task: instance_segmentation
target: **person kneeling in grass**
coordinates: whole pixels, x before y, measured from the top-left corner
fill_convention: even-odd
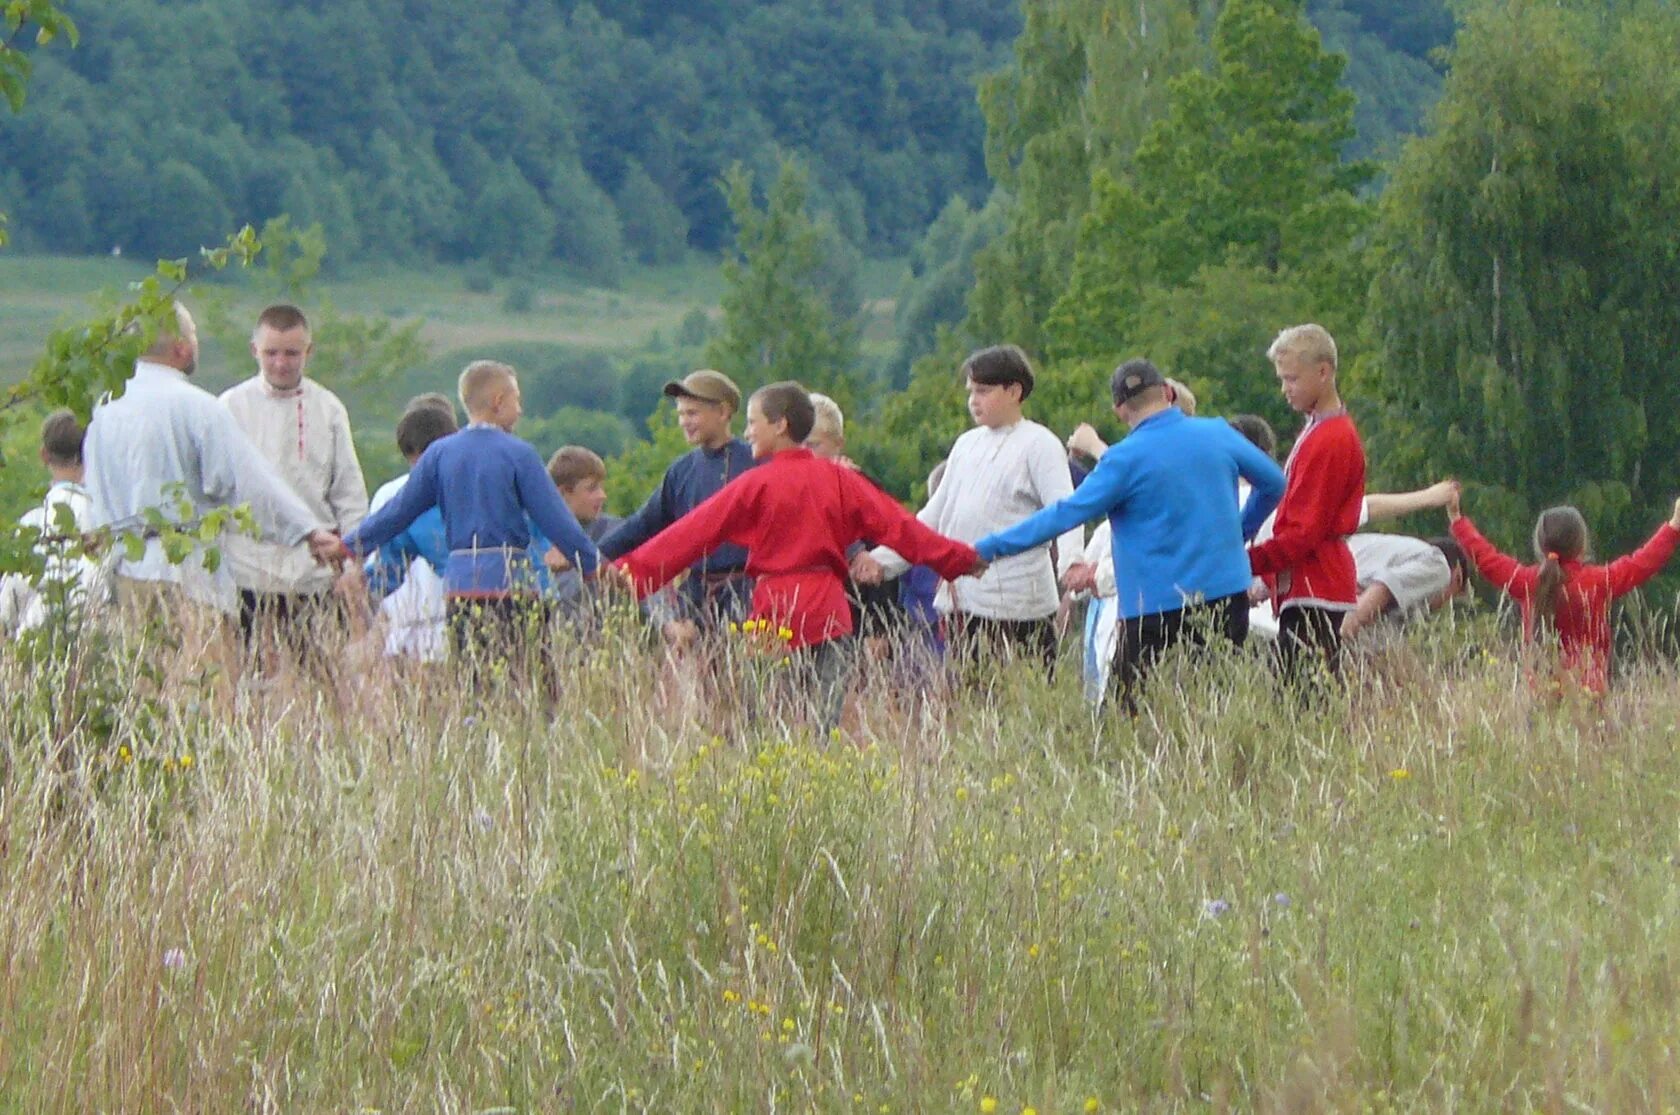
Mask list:
[[[848,646],[853,622],[846,590],[849,546],[866,537],[881,542],[911,561],[932,567],[946,580],[981,574],[985,567],[973,548],[932,531],[855,470],[819,458],[803,445],[815,421],[810,395],[796,382],[782,382],[763,387],[749,399],[746,434],[760,466],[741,474],[701,505],[616,563],[629,574],[639,598],[652,593],[719,544],[732,543],[747,549],[746,573],[755,579],[748,622],[779,632],[814,685],[818,717],[824,730],[837,728],[850,667]]]

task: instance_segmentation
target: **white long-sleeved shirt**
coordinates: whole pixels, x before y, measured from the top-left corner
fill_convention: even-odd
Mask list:
[[[974,427],[958,438],[950,453],[941,485],[917,515],[923,523],[949,538],[972,544],[991,533],[1007,528],[1074,492],[1065,449],[1059,439],[1043,425],[1025,419],[1003,428]],[[940,587],[935,606],[946,615],[954,610],[986,619],[1033,620],[1055,616],[1059,602],[1058,574],[1083,558],[1084,527],[1076,527],[1056,539],[1057,568],[1052,567],[1049,544],[994,562],[982,578],[964,577]],[[907,561],[886,547],[872,551],[888,577],[897,577],[909,567]]]
[[[356,527],[369,511],[365,480],[353,446],[347,410],[333,392],[305,378],[295,390],[279,393],[260,374],[225,391],[220,399],[255,445],[319,522],[342,534]],[[238,588],[265,593],[312,594],[329,591],[334,571],[313,561],[306,546],[287,546],[242,536],[230,537],[224,552]]]
[[[145,509],[157,508],[173,519],[176,500],[166,489],[177,484],[195,519],[219,507],[248,503],[263,535],[292,546],[305,540],[310,531],[326,527],[292,491],[242,431],[230,412],[212,395],[190,383],[182,371],[142,360],[119,398],[105,400],[95,407],[85,442],[86,486],[92,501],[91,526],[143,531]],[[202,544],[177,565],[168,560],[159,539],[148,539],[144,555],[137,562],[121,557],[114,566],[117,576],[179,584],[189,598],[229,613],[237,613],[238,595],[226,561],[206,569]],[[226,534],[214,544],[225,547]]]
[[[45,563],[39,578],[34,580],[20,573],[9,574],[0,580],[0,627],[12,635],[44,624],[48,614],[48,602],[40,586],[49,581],[66,585],[71,594],[90,604],[97,601],[104,583],[100,563],[85,556],[73,557],[66,553],[64,544],[42,542],[33,547]],[[77,532],[86,532],[91,520],[91,500],[84,485],[69,481],[57,481],[50,487],[41,505],[21,516],[20,525],[50,536],[59,533],[59,506],[68,508]]]

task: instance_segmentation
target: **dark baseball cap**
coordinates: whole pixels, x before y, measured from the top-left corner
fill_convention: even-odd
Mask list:
[[[668,382],[663,389],[663,395],[674,398],[691,398],[708,402],[726,404],[734,411],[740,410],[741,395],[739,389],[727,376],[715,370],[705,369],[695,371],[678,381]]]
[[[1155,365],[1145,359],[1132,359],[1122,364],[1116,369],[1111,382],[1112,395],[1115,405],[1124,404],[1151,387],[1163,387],[1167,385],[1167,380]]]

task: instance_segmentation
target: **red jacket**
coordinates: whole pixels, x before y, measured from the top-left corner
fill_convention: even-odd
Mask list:
[[[1610,620],[1610,603],[1653,577],[1666,564],[1680,540],[1680,532],[1665,522],[1641,548],[1606,565],[1589,565],[1577,560],[1562,560],[1566,580],[1558,598],[1556,620],[1562,665],[1588,692],[1601,693],[1607,689],[1612,644]],[[1525,641],[1532,639],[1534,630],[1533,599],[1538,580],[1539,566],[1522,564],[1502,552],[1482,536],[1468,517],[1459,517],[1450,530],[1482,577],[1520,603]]]
[[[746,572],[756,578],[750,618],[792,630],[791,646],[797,649],[850,634],[854,628],[845,585],[849,571],[846,548],[864,537],[887,546],[914,563],[931,566],[946,580],[967,574],[979,558],[972,547],[935,533],[855,470],[814,457],[807,449],[780,451],[758,467],[737,477],[711,498],[618,562],[632,575],[639,597],[653,592],[718,544],[735,543],[748,548]]]
[[[1355,564],[1345,538],[1358,529],[1365,484],[1366,461],[1362,443],[1351,417],[1344,412],[1310,422],[1298,440],[1286,465],[1286,488],[1276,512],[1272,538],[1249,549],[1251,569],[1271,586],[1275,613],[1288,602],[1346,610],[1356,604],[1358,592]]]

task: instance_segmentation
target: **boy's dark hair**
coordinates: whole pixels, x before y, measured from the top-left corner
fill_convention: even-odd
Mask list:
[[[982,349],[971,354],[962,366],[964,378],[975,383],[992,386],[1020,385],[1021,399],[1026,400],[1032,392],[1035,382],[1034,373],[1026,353],[1017,345],[1006,344]]]
[[[764,418],[771,423],[787,420],[787,435],[794,443],[802,443],[809,437],[815,422],[815,409],[808,393],[798,382],[783,381],[760,388],[753,396]]]
[[[275,304],[264,309],[259,316],[256,327],[260,329],[266,326],[278,332],[283,332],[297,328],[309,329],[308,319],[298,307],[290,304]]]
[[[86,430],[70,409],[60,409],[50,413],[43,423],[41,434],[42,449],[49,462],[64,467],[83,464],[83,448]]]
[[[411,405],[397,422],[396,437],[399,450],[406,459],[418,458],[433,442],[457,432],[458,427],[453,407],[441,408],[435,405]]]
[[[1462,578],[1468,580],[1470,573],[1469,559],[1460,545],[1452,536],[1440,536],[1429,539],[1429,543],[1441,551],[1448,563],[1450,570],[1460,573]]]
[[[556,451],[549,460],[547,468],[550,476],[557,488],[566,491],[585,479],[605,480],[606,466],[600,456],[584,446],[567,445]]]
[[[1261,416],[1250,414],[1241,414],[1228,418],[1229,424],[1254,445],[1269,457],[1275,457],[1277,445],[1276,435],[1269,423]]]
[[[417,396],[410,400],[406,406],[405,411],[411,410],[423,407],[433,407],[449,414],[453,418],[457,415],[454,401],[448,396],[439,392],[428,392]]]

